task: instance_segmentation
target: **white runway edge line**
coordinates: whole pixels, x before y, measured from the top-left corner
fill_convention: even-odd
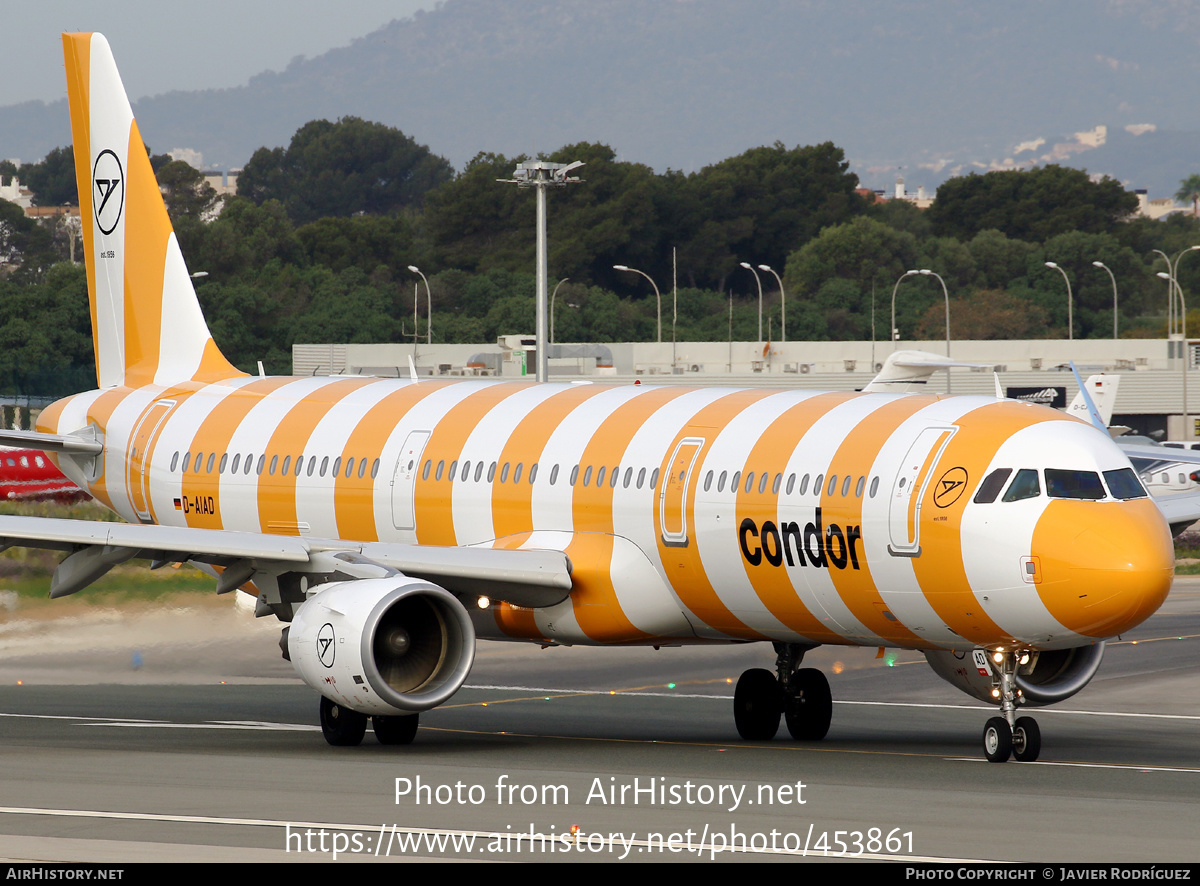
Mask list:
[[[1042,761],[1022,762],[1021,766],[1052,766],[1072,768],[1103,769],[1111,769],[1144,773],[1173,773],[1200,774],[1200,769],[1196,768],[1151,766],[1134,764],[1111,764],[1058,761]],[[953,762],[989,762],[985,759],[968,757],[948,757],[947,760]]]
[[[598,690],[481,684],[462,686],[464,690],[470,689],[562,695],[628,696],[635,697],[703,699],[727,702],[732,700],[732,696],[725,695],[613,690]],[[1107,717],[1123,717],[1191,721],[1200,720],[1200,715],[1139,713],[1135,712],[1110,712],[1038,708],[1038,714],[1073,715]],[[834,705],[875,706],[968,711],[995,711],[996,707],[983,705],[834,700]]]
[[[485,841],[504,831],[426,828],[262,819],[111,811],[0,806],[0,814],[99,819],[119,821],[215,825],[285,829],[324,829],[328,831],[373,833],[383,829],[385,833],[469,837]],[[844,860],[862,860],[903,862],[991,864],[996,860],[893,854],[865,854],[846,856]],[[695,854],[721,854],[803,856],[803,850],[735,848],[719,847],[710,843],[697,844],[690,851]],[[625,847],[654,848],[650,841],[636,840],[626,843],[604,839],[603,844],[612,850]],[[838,856],[809,852],[807,857],[822,860],[843,860]]]
[[[264,721],[208,721],[192,723],[140,719],[16,713],[0,712],[0,718],[36,719],[70,721],[91,725],[118,727],[145,728],[233,729],[272,731],[300,731],[307,732],[320,731],[320,726],[305,724],[294,724]]]

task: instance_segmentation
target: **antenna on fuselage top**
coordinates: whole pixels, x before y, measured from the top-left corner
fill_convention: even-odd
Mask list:
[[[413,383],[419,382],[417,370],[413,359],[411,355],[408,356],[408,361],[410,372],[410,378]]]
[[[1081,395],[1085,403],[1090,420],[1093,426],[1107,434],[1109,430],[1100,416],[1099,412],[1090,394],[1081,379],[1073,361],[1070,361],[1069,364]]]

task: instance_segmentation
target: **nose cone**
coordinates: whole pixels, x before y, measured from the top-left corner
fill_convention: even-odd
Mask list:
[[[1051,614],[1064,626],[1077,633],[1096,638],[1115,636],[1141,623],[1161,606],[1169,591],[1174,573],[1174,552],[1169,529],[1160,511],[1149,498],[1120,502],[1096,502],[1058,499],[1051,501],[1039,521],[1033,537],[1032,555],[1040,560],[1039,595]]]

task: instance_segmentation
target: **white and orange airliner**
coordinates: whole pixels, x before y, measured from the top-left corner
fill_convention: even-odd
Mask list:
[[[320,694],[323,733],[333,745],[361,742],[369,718],[381,743],[411,742],[419,713],[445,701],[465,682],[478,638],[550,644],[655,645],[773,642],[776,667],[746,671],[735,688],[735,724],[746,739],[772,739],[782,718],[796,740],[824,738],[833,709],[828,682],[818,670],[800,667],[805,652],[822,643],[918,649],[943,678],[1000,708],[983,730],[988,759],[1036,759],[1041,743],[1037,725],[1020,707],[1060,701],[1085,686],[1100,664],[1105,640],[1138,625],[1162,604],[1173,578],[1173,555],[1167,523],[1107,434],[1051,409],[991,397],[634,385],[248,376],[228,364],[209,334],[107,42],[98,34],[68,34],[64,44],[99,388],[58,401],[41,414],[36,432],[1,434],[0,441],[47,448],[69,477],[128,522],[122,524],[0,517],[0,539],[68,552],[52,579],[51,597],[74,593],[129,557],[200,564],[217,574],[217,590],[254,593],[259,614],[286,622],[282,647],[302,679]]]

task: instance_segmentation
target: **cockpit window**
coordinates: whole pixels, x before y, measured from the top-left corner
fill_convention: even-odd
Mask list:
[[[1011,468],[999,468],[989,474],[980,487],[974,498],[975,503],[983,504],[994,502],[1012,472]]]
[[[1032,469],[1022,469],[1017,472],[1016,477],[1003,497],[1002,502],[1013,502],[1036,497],[1040,494],[1040,485],[1037,471]]]
[[[1127,468],[1104,472],[1104,478],[1113,497],[1119,499],[1130,499],[1146,497],[1147,493],[1132,469]]]
[[[1105,497],[1105,491],[1097,472],[1050,469],[1046,469],[1045,474],[1047,491],[1050,497],[1087,500],[1097,500]]]

